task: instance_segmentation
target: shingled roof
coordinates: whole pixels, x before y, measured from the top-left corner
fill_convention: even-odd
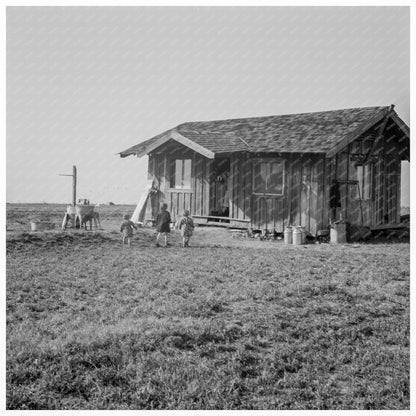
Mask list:
[[[184,123],[170,130],[164,132],[148,140],[142,142],[120,153],[121,158],[134,154],[141,156],[148,153],[170,139],[176,140],[185,145],[194,145],[207,152],[208,157],[212,157],[216,154],[245,151],[252,152],[324,153],[332,151],[347,140],[351,141],[385,117],[390,107],[375,107],[357,108],[320,112],[260,117]]]

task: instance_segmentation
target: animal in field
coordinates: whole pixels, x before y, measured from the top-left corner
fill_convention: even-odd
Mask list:
[[[78,204],[74,206],[72,205],[67,205],[67,211],[64,217],[62,225],[62,229],[66,229],[68,222],[71,221],[74,228],[78,226],[78,227],[87,229],[87,223],[89,222],[90,226],[90,230],[92,230],[92,224],[94,221],[94,227],[96,228],[101,227],[100,220],[99,212],[94,210],[94,205],[78,205]]]
[[[80,227],[81,229],[84,225],[86,230],[87,228],[87,224],[89,221],[90,225],[90,230],[92,230],[92,225],[94,222],[94,228],[98,228],[99,227],[101,228],[99,212],[95,211],[92,212],[87,214],[82,217],[82,221],[80,223]]]
[[[81,205],[77,204],[75,207],[75,220],[74,224],[78,224],[77,223],[78,220],[81,229],[84,225],[87,230],[87,222],[90,222],[90,229],[92,229],[92,219],[94,210],[94,206],[90,205]]]
[[[72,227],[75,228],[76,227],[76,223],[75,218],[76,210],[74,206],[72,205],[68,205],[64,217],[61,228],[64,230],[67,228],[68,224],[68,222],[71,222],[72,223]]]

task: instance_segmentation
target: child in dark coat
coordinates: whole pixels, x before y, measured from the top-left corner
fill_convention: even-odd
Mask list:
[[[131,243],[131,239],[133,235],[133,228],[137,230],[137,226],[130,220],[130,216],[125,214],[124,219],[124,220],[121,225],[120,230],[123,234],[123,244],[128,244],[130,247]]]
[[[167,244],[167,234],[170,233],[170,227],[171,219],[170,214],[167,210],[167,205],[165,202],[161,207],[161,211],[157,214],[156,219],[156,229],[158,233],[156,241],[156,247],[160,247],[159,241],[162,234],[164,236],[165,246],[166,248]]]

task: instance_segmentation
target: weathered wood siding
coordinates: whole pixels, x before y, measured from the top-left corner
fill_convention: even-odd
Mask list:
[[[403,149],[406,145],[402,139],[402,134],[395,124],[390,122],[381,136],[377,139],[377,129],[370,130],[336,154],[334,158],[328,162],[332,170],[336,170],[336,175],[331,174],[330,177],[340,181],[341,205],[340,211],[342,218],[352,224],[361,224],[369,227],[384,224],[392,224],[400,222],[400,187],[401,161],[405,158]],[[365,171],[363,175],[367,176],[369,188],[363,196],[363,184],[359,182],[357,163],[353,155],[361,154],[365,155],[371,148],[371,155],[365,163]],[[330,182],[326,184],[329,191]]]
[[[323,197],[325,186],[324,168],[325,162],[323,155],[283,154],[272,156],[263,154],[256,157],[244,154],[232,154],[231,159],[231,169],[230,216],[237,219],[251,219],[253,229],[275,230],[281,233],[287,225],[301,225],[313,234],[324,225],[326,215],[325,202]],[[262,161],[277,159],[284,161],[284,186],[283,195],[253,194],[253,179],[254,165],[259,157]]]
[[[192,215],[208,216],[219,210],[227,187],[229,195],[229,217],[235,219],[235,225],[241,220],[249,220],[254,229],[283,232],[286,226],[291,225],[302,226],[313,234],[329,225],[330,213],[329,199],[332,179],[338,179],[341,201],[341,208],[337,209],[336,220],[342,218],[350,223],[370,226],[398,222],[400,217],[400,184],[401,160],[408,158],[408,140],[396,125],[391,123],[386,126],[386,130],[381,140],[376,140],[376,129],[370,130],[329,158],[321,154],[265,154],[235,153],[211,160],[176,142],[169,142],[162,146],[149,156],[148,179],[152,179],[160,191],[151,197],[146,208],[146,218],[154,218],[162,202],[166,202],[174,220],[186,209],[190,210]],[[283,195],[253,194],[253,176],[256,164],[260,160],[280,160],[284,162]],[[190,158],[192,162],[192,177],[190,189],[181,189],[171,188],[169,175],[176,158]],[[356,154],[366,154],[372,148],[373,157],[366,161],[366,172],[369,186],[364,199],[357,171]],[[229,163],[229,176],[223,181],[216,180],[218,165],[222,161]]]
[[[239,153],[230,155],[230,176],[229,180],[230,216],[237,219],[252,220],[252,191],[253,187],[252,182],[252,176],[253,164],[251,159],[248,154],[244,153],[238,154]]]
[[[171,145],[160,149],[159,152],[149,155],[148,174],[148,179],[152,179],[160,191],[149,199],[146,209],[146,218],[155,218],[159,210],[162,203],[167,203],[172,218],[175,222],[178,217],[182,216],[184,209],[190,210],[193,215],[209,215],[210,184],[211,180],[211,167],[212,161],[201,155],[183,146],[169,144]],[[191,171],[191,189],[183,189],[171,188],[170,179],[170,173],[177,158],[189,158],[192,160]]]

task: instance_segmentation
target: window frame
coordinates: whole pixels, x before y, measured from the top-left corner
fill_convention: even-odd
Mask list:
[[[362,201],[372,201],[372,193],[373,171],[373,166],[370,162],[365,164],[359,165],[356,166],[357,170],[357,179],[359,186],[360,195],[359,196]],[[358,170],[360,167],[362,170],[361,175],[359,175]],[[367,174],[365,173],[368,169]]]
[[[186,191],[192,190],[192,171],[193,159],[190,157],[174,157],[170,159],[168,176],[169,174],[169,190],[177,192]],[[185,183],[186,174],[185,165],[185,161],[189,161],[190,166],[189,169],[189,176],[188,183],[189,181],[189,186],[180,185],[182,186],[177,186],[176,182],[177,170],[177,162],[181,161],[181,184]]]
[[[273,196],[275,197],[284,196],[286,192],[286,160],[282,158],[253,158],[252,181],[252,187],[253,191],[252,194],[256,196]],[[256,165],[264,163],[270,164],[277,163],[282,165],[282,189],[281,193],[271,192],[259,192],[255,190],[255,173]]]

